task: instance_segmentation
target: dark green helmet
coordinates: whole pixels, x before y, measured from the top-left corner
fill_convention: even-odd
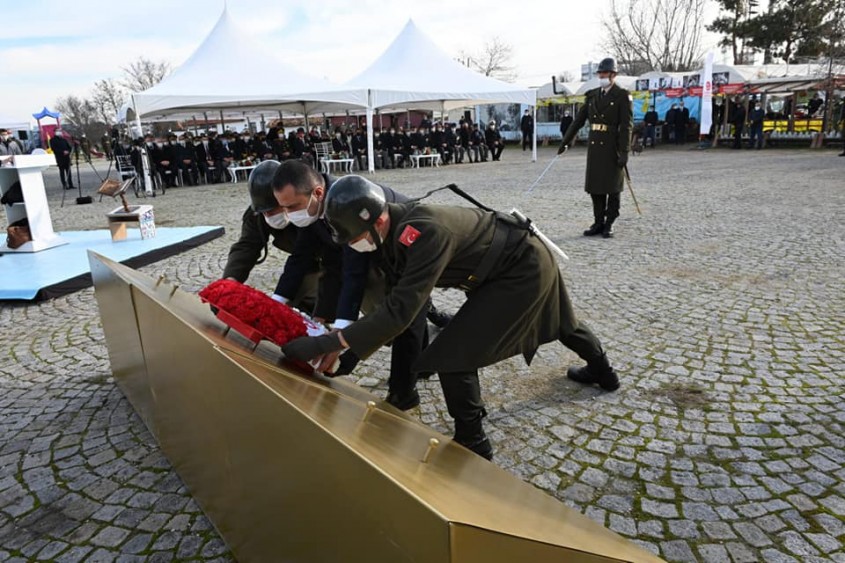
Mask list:
[[[373,230],[373,226],[385,208],[386,202],[383,189],[376,184],[360,176],[354,175],[349,175],[336,180],[328,190],[325,202],[326,217],[331,227],[333,239],[340,244],[345,244],[358,237],[365,232]]]
[[[599,64],[597,68],[597,72],[609,72],[618,73],[617,66],[615,59],[609,57],[602,60]]]
[[[272,183],[273,177],[280,164],[277,160],[265,160],[258,164],[252,171],[249,176],[248,183],[248,187],[252,208],[255,213],[261,213],[271,211],[279,206],[274,194]]]

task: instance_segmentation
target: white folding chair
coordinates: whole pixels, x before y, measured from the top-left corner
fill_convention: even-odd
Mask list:
[[[332,147],[331,142],[321,142],[315,144],[315,149],[317,157],[319,168],[323,173],[328,173],[327,165],[322,160],[330,158]]]

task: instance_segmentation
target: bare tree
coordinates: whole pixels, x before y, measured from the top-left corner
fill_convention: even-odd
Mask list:
[[[699,63],[702,53],[701,43],[703,10],[706,0],[610,0],[611,13],[601,20],[608,39],[604,46],[617,58],[621,71],[634,75],[653,70],[660,70],[665,72],[693,70]]]
[[[563,83],[567,82],[571,82],[575,80],[575,77],[573,73],[569,71],[563,71],[557,75],[557,80]]]
[[[115,80],[110,78],[101,80],[95,83],[92,93],[91,103],[92,103],[100,120],[104,123],[110,125],[116,123],[116,115],[124,102],[125,98],[125,91]]]
[[[513,47],[508,43],[497,36],[487,41],[479,52],[472,54],[462,54],[461,59],[467,61],[469,66],[482,74],[508,82],[513,82],[516,78],[513,66],[510,64],[513,53]]]
[[[77,135],[84,134],[89,138],[94,139],[99,137],[104,129],[104,125],[98,119],[97,111],[94,104],[88,99],[79,97],[74,95],[69,95],[65,97],[58,98],[55,104],[56,109],[61,113],[64,125],[72,132]]]
[[[141,56],[139,59],[122,68],[124,75],[121,85],[131,92],[138,92],[146,90],[157,84],[169,74],[171,70],[171,65],[167,61],[156,62]]]

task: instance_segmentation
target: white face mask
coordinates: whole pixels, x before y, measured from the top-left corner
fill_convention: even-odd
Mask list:
[[[311,215],[308,213],[308,209],[314,196],[313,191],[306,207],[300,210],[292,212],[286,212],[287,217],[290,222],[296,226],[302,228],[306,227],[317,221],[319,215]]]
[[[271,227],[275,229],[283,229],[287,226],[289,222],[286,213],[282,212],[269,216],[264,213],[264,219],[267,224]]]
[[[355,242],[350,242],[349,246],[354,250],[361,253],[372,252],[378,249],[376,244],[372,242],[365,235],[365,237]]]
[[[600,87],[605,88],[609,86],[610,86],[611,82],[609,78],[599,78],[599,83]]]

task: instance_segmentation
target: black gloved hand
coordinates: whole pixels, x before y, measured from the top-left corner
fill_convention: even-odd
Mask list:
[[[568,150],[568,145],[562,143],[557,152],[558,156],[562,154]]]
[[[306,336],[295,339],[280,348],[286,357],[296,360],[308,361],[326,354],[342,350],[344,347],[340,340],[338,331],[315,337],[310,337]]]
[[[626,166],[628,161],[628,154],[627,152],[623,152],[618,155],[618,165],[621,169],[622,168]]]
[[[325,375],[329,377],[333,377],[345,375],[350,375],[361,359],[352,351],[350,350],[343,353],[339,356],[339,366],[337,370],[331,374],[327,373]]]

